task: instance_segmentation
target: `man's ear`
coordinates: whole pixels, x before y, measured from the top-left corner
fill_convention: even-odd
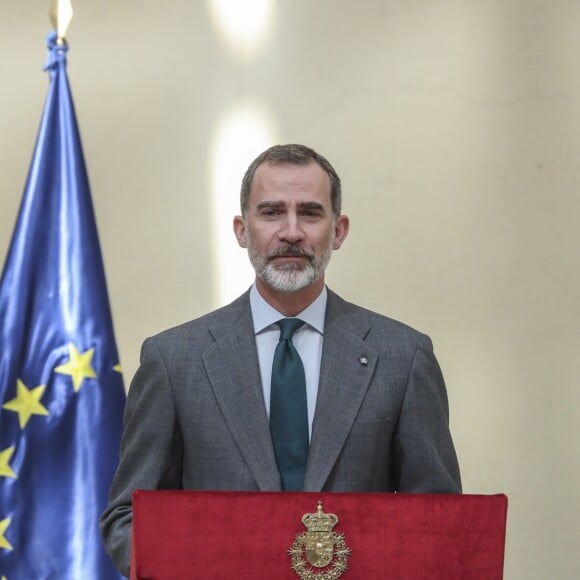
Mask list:
[[[349,217],[345,215],[341,215],[336,218],[335,226],[335,236],[333,244],[333,250],[338,250],[342,245],[348,234],[349,230]]]
[[[243,248],[247,248],[246,233],[246,228],[244,218],[241,216],[235,216],[233,220],[233,227],[234,233],[238,242],[239,246]]]

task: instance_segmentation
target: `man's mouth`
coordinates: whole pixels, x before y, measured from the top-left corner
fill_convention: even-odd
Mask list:
[[[310,257],[302,254],[285,254],[283,255],[278,255],[270,257],[270,260],[277,260],[282,259],[280,260],[295,259],[307,259]]]
[[[268,261],[272,262],[273,261],[300,262],[305,259],[311,261],[312,261],[313,257],[312,253],[304,249],[300,248],[295,248],[289,247],[285,248],[271,252],[268,256]]]

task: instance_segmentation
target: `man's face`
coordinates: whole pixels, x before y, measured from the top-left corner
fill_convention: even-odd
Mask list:
[[[250,260],[258,278],[273,289],[285,292],[296,292],[316,282],[323,284],[323,275],[333,250],[340,247],[348,231],[348,218],[341,216],[337,217],[333,214],[330,195],[330,178],[316,162],[305,165],[285,164],[264,164],[259,167],[254,176],[245,217],[237,216],[234,221],[234,228],[240,246],[247,248]]]

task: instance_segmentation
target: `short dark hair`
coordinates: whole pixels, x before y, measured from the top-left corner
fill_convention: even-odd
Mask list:
[[[287,144],[285,145],[276,145],[271,147],[259,155],[250,165],[246,171],[242,181],[240,196],[240,204],[242,215],[246,214],[248,206],[248,202],[254,176],[258,167],[265,163],[274,165],[286,163],[300,165],[306,165],[313,161],[317,163],[328,175],[330,179],[330,190],[332,210],[337,217],[341,215],[341,182],[339,177],[335,170],[327,159],[312,149],[306,146],[298,144]]]

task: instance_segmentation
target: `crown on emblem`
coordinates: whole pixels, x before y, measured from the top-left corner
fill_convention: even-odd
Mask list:
[[[327,514],[323,512],[322,502],[319,501],[316,513],[304,514],[301,521],[310,532],[331,532],[338,521],[338,517],[334,514]]]

